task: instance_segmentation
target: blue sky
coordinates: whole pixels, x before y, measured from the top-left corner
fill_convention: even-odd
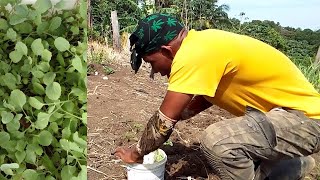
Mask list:
[[[245,12],[245,17],[248,17],[250,21],[256,19],[263,20],[272,20],[279,23],[283,26],[299,27],[303,29],[308,28],[315,30],[320,29],[320,0],[266,0],[262,1],[256,0],[218,0],[218,4],[225,4],[229,5],[230,9],[228,13],[230,17],[239,17],[240,12]]]

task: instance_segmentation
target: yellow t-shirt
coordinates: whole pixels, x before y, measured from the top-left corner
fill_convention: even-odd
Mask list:
[[[302,111],[311,118],[320,119],[320,95],[308,81],[297,67],[284,54],[272,47],[260,41],[247,36],[232,33],[214,29],[201,31],[191,30],[183,41],[181,46],[173,60],[169,81],[168,90],[187,94],[202,95],[210,102],[219,106],[238,116],[243,115],[247,105],[258,109],[264,112],[268,111],[275,107],[285,107]]]

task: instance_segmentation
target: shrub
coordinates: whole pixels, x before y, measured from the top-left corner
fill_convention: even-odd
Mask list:
[[[44,179],[48,180],[55,179],[86,179],[86,154],[87,150],[86,137],[87,130],[86,123],[86,65],[86,18],[87,14],[85,1],[82,0],[74,10],[54,11],[50,0],[39,0],[33,5],[22,5],[13,0],[1,0],[0,5],[0,99],[0,114],[1,118],[0,129],[0,179],[15,179],[36,180]],[[4,8],[9,4],[13,7],[10,11]],[[59,3],[54,8],[58,8],[63,4]]]

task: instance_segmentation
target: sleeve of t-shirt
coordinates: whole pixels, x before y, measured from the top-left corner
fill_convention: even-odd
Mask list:
[[[179,50],[174,59],[171,67],[171,71],[169,81],[168,90],[170,91],[188,94],[201,95],[209,96],[210,97],[214,97],[217,88],[222,77],[229,72],[235,69],[235,65],[229,57],[224,53],[216,52],[212,52],[215,50],[205,49],[200,50],[198,49],[184,48]]]

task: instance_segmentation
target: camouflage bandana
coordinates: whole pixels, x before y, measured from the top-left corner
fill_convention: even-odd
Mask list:
[[[142,56],[156,51],[160,49],[162,45],[166,45],[178,35],[183,28],[183,26],[178,20],[171,16],[166,14],[152,14],[143,19],[139,21],[138,25],[133,33],[130,37],[130,46],[131,46],[130,50],[132,51],[130,63],[132,68],[136,74],[142,63]]]

